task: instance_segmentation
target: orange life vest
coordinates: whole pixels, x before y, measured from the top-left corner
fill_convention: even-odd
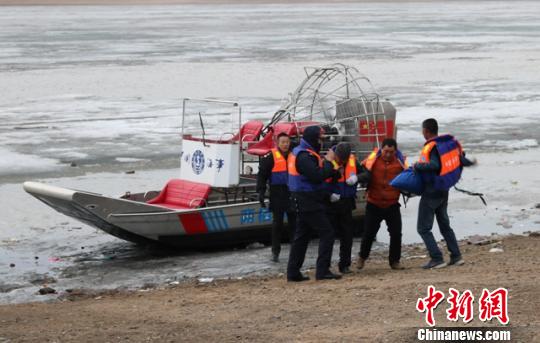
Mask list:
[[[441,163],[441,170],[439,175],[442,176],[452,172],[457,169],[461,166],[460,160],[460,156],[462,153],[461,147],[458,143],[458,147],[440,155]],[[420,163],[430,163],[430,154],[433,148],[437,145],[437,141],[429,141],[424,147],[421,152],[419,160]]]
[[[272,148],[271,151],[273,158],[274,165],[271,172],[270,181],[270,185],[287,185],[288,178],[287,167],[287,161],[283,155],[279,150],[280,149]]]
[[[288,184],[290,192],[308,192],[317,191],[322,189],[322,184],[318,185],[313,184],[307,180],[307,178],[299,173],[298,172],[296,166],[296,160],[297,156],[300,152],[305,151],[317,158],[319,167],[323,167],[323,161],[319,154],[311,149],[305,147],[301,144],[294,149],[289,155],[287,160],[288,178]]]
[[[329,178],[325,180],[327,184],[327,190],[331,193],[335,193],[339,194],[343,197],[356,197],[357,184],[350,186],[346,184],[346,180],[353,175],[358,173],[356,166],[356,158],[354,154],[350,154],[350,155],[344,169],[344,171],[339,179],[335,182],[333,182],[333,178]],[[333,162],[334,170],[338,170],[340,166],[334,160]]]
[[[426,142],[420,154],[419,163],[430,163],[430,154],[434,147],[436,147],[440,157],[441,169],[439,173],[422,173],[421,175],[425,183],[432,183],[434,188],[438,190],[448,190],[458,182],[461,176],[462,169],[461,160],[461,156],[463,153],[460,143],[452,136],[447,134],[432,138]]]

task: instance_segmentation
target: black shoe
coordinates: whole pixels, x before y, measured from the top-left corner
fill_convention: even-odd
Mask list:
[[[391,269],[396,270],[403,270],[406,268],[399,262],[395,262],[390,264]]]
[[[271,261],[277,263],[279,262],[279,254],[272,254]]]
[[[446,267],[447,265],[444,261],[440,261],[430,260],[430,261],[422,266],[423,269],[438,269]]]
[[[455,258],[451,258],[448,264],[449,266],[452,265],[460,266],[464,264],[465,263],[464,259],[460,256],[459,256]]]
[[[333,272],[328,271],[328,272],[321,276],[317,276],[316,279],[317,280],[337,280],[342,278],[342,276],[337,274],[331,273]]]
[[[290,282],[298,282],[309,281],[310,279],[309,277],[302,274],[300,274],[294,277],[287,277],[287,281]]]
[[[349,274],[353,272],[351,271],[349,266],[344,266],[346,267],[338,267],[340,273],[343,274]]]

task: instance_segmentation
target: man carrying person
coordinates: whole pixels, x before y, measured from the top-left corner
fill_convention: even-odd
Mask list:
[[[476,162],[466,158],[459,142],[452,135],[444,135],[438,136],[438,124],[435,119],[431,118],[425,120],[422,124],[422,132],[426,141],[422,150],[419,161],[413,165],[415,171],[420,173],[424,182],[424,190],[420,200],[418,214],[417,230],[424,242],[431,258],[429,262],[423,265],[423,269],[440,268],[447,266],[444,261],[443,256],[432,233],[433,222],[435,217],[450,254],[450,260],[448,265],[460,265],[464,263],[455,234],[451,227],[447,211],[449,190],[453,186],[459,181],[463,167],[474,165]]]

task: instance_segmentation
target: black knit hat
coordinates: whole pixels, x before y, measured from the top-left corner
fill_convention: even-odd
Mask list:
[[[321,127],[319,126],[308,126],[310,127],[306,127],[303,133],[303,139],[317,151],[321,150],[320,149],[319,139],[321,134]]]

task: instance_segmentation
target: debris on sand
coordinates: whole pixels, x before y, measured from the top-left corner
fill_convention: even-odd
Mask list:
[[[414,256],[409,256],[404,259],[410,260],[408,259],[423,259],[427,258],[427,255],[412,255]]]
[[[98,297],[117,295],[118,294],[127,292],[127,289],[123,287],[121,287],[114,289],[91,289],[83,288],[65,289],[65,292],[61,292],[59,296],[59,300],[67,300],[72,301],[86,299],[95,299]]]
[[[530,237],[540,237],[540,231],[537,231],[533,232],[529,232],[528,235]]]
[[[52,294],[56,294],[57,293],[56,290],[50,287],[44,287],[40,289],[38,291],[40,295]]]
[[[214,278],[208,277],[202,277],[204,278],[199,278],[198,281],[200,283],[209,283],[214,281]]]
[[[135,174],[135,171],[133,170],[129,170],[131,171],[126,171],[125,174]]]
[[[487,236],[478,235],[474,235],[467,238],[467,244],[480,245],[485,245],[498,242],[502,239],[497,235]]]
[[[158,284],[154,283],[146,282],[148,283],[144,283],[141,288],[143,290],[150,290],[158,287]]]
[[[489,252],[492,253],[500,253],[504,252],[503,248],[501,247],[494,247],[490,249]]]

